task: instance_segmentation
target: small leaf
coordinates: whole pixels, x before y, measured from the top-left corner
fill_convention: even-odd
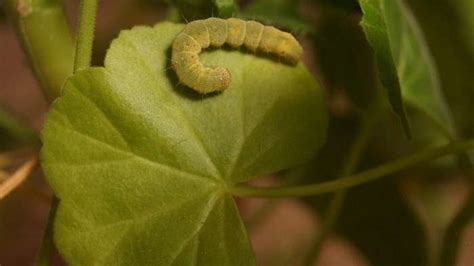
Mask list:
[[[238,6],[234,0],[170,0],[170,3],[177,7],[185,20],[191,21],[192,20],[201,19],[211,17],[220,17],[225,18],[232,17],[234,13],[238,10]]]
[[[454,135],[454,130],[450,115],[442,94],[438,73],[423,35],[416,20],[402,1],[384,0],[360,0],[364,16],[361,24],[366,32],[369,41],[376,53],[379,72],[382,83],[388,91],[389,97],[394,111],[401,117],[402,121],[407,121],[403,103],[405,101],[427,113],[444,131],[446,135]],[[403,122],[404,126],[408,130],[407,122]]]
[[[219,17],[224,18],[228,18],[234,16],[234,15],[238,10],[238,5],[236,4],[234,0],[214,0],[214,3],[218,11]]]
[[[11,116],[0,107],[0,150],[14,148],[19,145],[30,144],[39,144],[38,134],[36,133]]]
[[[245,19],[257,20],[266,24],[271,24],[276,25],[282,28],[290,30],[295,33],[309,32],[313,28],[307,22],[302,19],[300,12],[301,0],[258,0],[253,2],[244,10],[238,16]]]
[[[139,27],[121,33],[108,51],[104,68],[90,68],[75,75],[66,83],[63,96],[55,102],[48,116],[43,133],[44,146],[42,152],[43,167],[51,185],[61,201],[55,224],[55,237],[60,251],[71,265],[255,265],[253,254],[234,201],[228,190],[233,184],[300,164],[310,159],[324,142],[327,123],[326,111],[321,90],[309,72],[302,64],[291,66],[263,57],[238,51],[216,50],[202,54],[200,59],[207,65],[221,65],[229,68],[232,75],[231,86],[221,94],[205,96],[195,94],[191,89],[179,86],[169,62],[171,42],[184,25],[164,23],[153,28]]]

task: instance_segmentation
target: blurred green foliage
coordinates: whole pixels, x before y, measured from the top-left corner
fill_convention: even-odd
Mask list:
[[[449,105],[456,123],[457,128],[462,137],[470,137],[474,136],[474,38],[473,30],[474,22],[474,1],[466,0],[409,0],[408,3],[415,15],[422,29],[437,67],[441,82],[444,94]]]
[[[357,0],[305,0],[319,5],[331,6],[340,10],[352,13],[356,13],[360,12],[360,7]]]
[[[373,265],[395,266],[404,265],[410,266],[421,265],[428,265],[427,251],[427,241],[424,234],[423,226],[408,205],[398,189],[398,182],[392,178],[358,187],[351,190],[348,196],[338,224],[336,230],[358,247]]]
[[[0,107],[0,151],[5,150],[16,148],[20,146],[29,145],[39,145],[39,140],[37,134],[33,131],[7,113],[7,111]]]
[[[319,22],[314,28],[315,33],[312,37],[314,43],[315,59],[322,74],[323,79],[327,89],[331,91],[341,90],[346,92],[358,107],[365,109],[369,105],[380,86],[376,74],[375,61],[373,53],[358,22],[360,15],[323,5]]]
[[[245,19],[257,20],[263,23],[277,26],[281,28],[289,30],[297,34],[308,32],[312,30],[311,26],[303,17],[300,12],[302,3],[304,1],[298,0],[256,0],[248,4],[238,16]]]
[[[222,18],[232,17],[238,10],[238,5],[232,0],[168,0],[171,5],[176,8],[184,21],[189,21],[211,17],[224,17]]]

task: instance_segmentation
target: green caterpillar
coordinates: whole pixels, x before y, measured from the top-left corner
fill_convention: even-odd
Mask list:
[[[226,44],[234,48],[238,48],[242,45],[251,51],[275,54],[292,64],[296,64],[302,55],[303,49],[296,39],[289,33],[277,29],[271,26],[265,26],[255,21],[246,21],[239,19],[231,18],[226,20],[217,18],[209,18],[204,20],[198,20],[188,23],[182,32],[178,34],[173,43],[172,50],[172,65],[181,83],[203,94],[224,90],[230,85],[231,75],[229,70],[223,67],[210,68],[203,65],[199,60],[199,53],[210,46],[215,47],[220,47]]]

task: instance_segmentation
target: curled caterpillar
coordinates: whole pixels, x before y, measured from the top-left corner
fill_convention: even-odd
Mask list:
[[[181,83],[203,94],[224,90],[230,85],[231,75],[229,70],[223,67],[217,67],[213,68],[204,66],[199,60],[199,53],[204,49],[211,47],[220,47],[227,44],[233,48],[238,48],[242,45],[251,51],[275,54],[290,63],[295,64],[299,61],[303,51],[302,47],[294,37],[289,33],[277,29],[271,26],[265,26],[255,21],[246,21],[239,19],[231,18],[226,20],[217,18],[209,18],[204,20],[198,20],[188,23],[182,32],[178,34],[173,43],[172,50],[172,65]]]

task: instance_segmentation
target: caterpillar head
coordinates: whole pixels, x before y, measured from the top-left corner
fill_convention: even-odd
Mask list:
[[[218,91],[222,91],[228,88],[230,84],[231,79],[231,75],[229,70],[223,67],[219,67],[213,68],[206,67],[202,69],[202,70],[199,76],[199,82],[193,85],[193,88],[203,94],[211,93]]]
[[[302,55],[303,51],[303,49],[297,40],[291,34],[284,32],[278,37],[280,38],[277,53],[280,58],[282,58],[290,63],[295,64],[299,61]]]

